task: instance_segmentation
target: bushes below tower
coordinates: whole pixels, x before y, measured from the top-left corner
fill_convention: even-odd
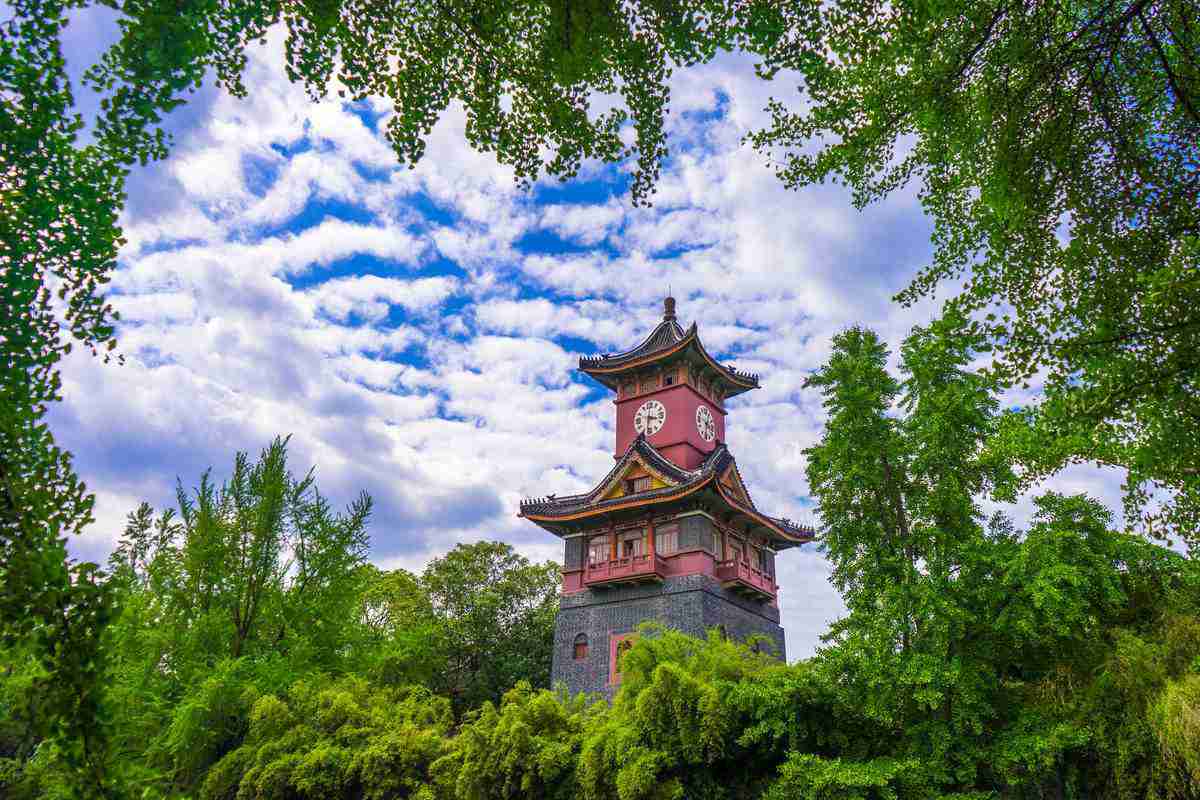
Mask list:
[[[928,531],[912,523],[907,539],[865,534],[861,515],[848,508],[840,535],[862,537],[830,553],[855,602],[812,659],[786,666],[714,631],[704,640],[648,625],[620,660],[622,682],[612,702],[562,697],[546,687],[556,599],[555,565],[532,565],[500,543],[460,546],[419,574],[379,571],[365,563],[366,499],[341,514],[333,512],[308,479],[297,481],[286,471],[286,443],[278,442],[256,464],[239,457],[230,482],[219,488],[204,480],[173,515],[137,510],[109,569],[122,611],[106,633],[102,697],[105,749],[92,753],[113,797],[225,800],[532,800],[803,799],[886,800],[1016,798],[1200,798],[1200,573],[1194,560],[1112,528],[1106,510],[1086,498],[1044,495],[1026,532],[998,517],[976,530],[969,513],[955,535],[931,540],[930,555],[953,556],[953,568],[903,561]],[[75,797],[77,774],[45,728],[40,666],[19,643],[4,650],[0,678],[0,796],[16,800]],[[831,484],[862,450],[826,440],[819,462]],[[923,498],[923,487],[906,483],[899,489],[942,515],[956,512],[945,485]],[[936,438],[910,418],[895,443],[897,453],[919,452]]]
[[[146,503],[130,515],[125,533],[109,564],[107,580],[120,610],[104,637],[100,706],[105,724],[88,756],[112,797],[236,797],[355,796],[354,786],[371,785],[377,772],[394,772],[388,759],[411,765],[413,779],[374,796],[399,796],[425,781],[422,757],[439,757],[451,721],[524,681],[548,684],[559,572],[555,563],[533,564],[500,542],[459,545],[416,576],[403,570],[382,571],[367,563],[367,526],[372,504],[365,494],[339,514],[318,491],[311,472],[297,479],[287,467],[287,441],[279,438],[255,460],[239,453],[227,481],[219,485],[205,472],[194,491],[180,489],[177,507],[158,514]],[[81,793],[69,750],[59,749],[46,712],[43,669],[25,642],[0,649],[0,798],[76,797]],[[401,729],[428,748],[415,752],[394,738]]]
[[[947,719],[918,698],[927,690],[920,672],[878,677],[907,685],[908,703],[862,705],[859,692],[871,690],[860,671],[847,668],[846,644],[835,644],[811,660],[787,666],[714,634],[706,641],[649,626],[623,659],[624,681],[613,702],[572,700],[521,681],[499,701],[455,715],[450,699],[422,686],[390,687],[357,675],[311,674],[266,692],[274,670],[250,668],[245,658],[223,663],[164,717],[153,747],[111,756],[127,778],[137,775],[147,797],[195,797],[207,800],[334,798],[449,800],[661,800],[665,798],[870,799],[1006,797],[1198,797],[1196,720],[1198,668],[1192,649],[1200,617],[1178,605],[1151,624],[1128,627],[1100,617],[1093,632],[1082,632],[1058,661],[1000,681],[986,715],[971,707]],[[56,783],[52,760],[36,755],[24,781],[8,784],[9,797],[69,797],[69,788]],[[1079,651],[1094,652],[1097,661],[1079,669]],[[962,663],[962,675],[980,672],[986,665]]]

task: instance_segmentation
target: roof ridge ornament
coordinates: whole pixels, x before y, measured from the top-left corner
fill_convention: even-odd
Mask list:
[[[676,304],[675,298],[669,294],[664,299],[664,312],[663,319],[667,321],[674,321],[676,318],[675,308]]]

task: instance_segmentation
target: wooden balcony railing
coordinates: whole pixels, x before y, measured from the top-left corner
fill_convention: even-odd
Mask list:
[[[741,561],[736,560],[720,561],[716,566],[715,574],[717,578],[726,588],[753,595],[762,600],[773,599],[776,595],[776,584],[770,576],[761,570]]]
[[[663,558],[657,555],[643,554],[621,557],[613,560],[587,564],[585,568],[583,581],[586,586],[601,586],[627,582],[660,581],[665,577],[666,571]]]

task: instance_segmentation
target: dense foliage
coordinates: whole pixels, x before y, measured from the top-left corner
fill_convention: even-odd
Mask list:
[[[1128,514],[1158,534],[1200,546],[1200,388],[1196,383],[1200,328],[1200,40],[1189,0],[926,3],[849,0],[464,2],[445,0],[387,5],[356,2],[116,2],[123,36],[84,80],[104,97],[85,143],[61,49],[62,32],[86,0],[14,0],[0,22],[0,635],[32,704],[23,741],[45,741],[80,782],[103,788],[114,759],[102,736],[101,679],[115,669],[103,640],[117,593],[145,592],[153,580],[212,580],[196,562],[172,578],[131,561],[117,579],[101,581],[94,565],[69,563],[64,540],[90,522],[92,499],[44,423],[47,404],[59,399],[58,363],[74,343],[100,353],[113,348],[116,316],[101,293],[116,262],[127,167],[167,156],[169,142],[158,125],[208,75],[240,97],[246,48],[275,24],[285,25],[288,74],[318,96],[333,88],[350,98],[382,94],[394,104],[385,129],[402,163],[420,158],[433,123],[455,101],[467,108],[469,141],[512,166],[525,183],[543,172],[569,178],[586,158],[636,161],[631,197],[647,201],[667,151],[663,123],[672,69],[710,59],[726,47],[756,54],[763,78],[800,74],[803,102],[773,104],[774,123],[751,140],[779,158],[781,179],[793,187],[831,178],[849,183],[859,203],[871,202],[917,179],[935,227],[935,260],[900,299],[909,303],[965,276],[965,291],[949,303],[947,319],[969,329],[970,347],[995,349],[994,378],[1008,387],[1044,375],[1048,389],[1036,405],[996,418],[986,399],[958,410],[945,432],[915,417],[898,426],[869,413],[860,424],[879,427],[886,457],[866,465],[835,439],[869,436],[867,430],[840,432],[818,450],[830,513],[831,553],[844,548],[839,576],[856,611],[881,603],[887,623],[860,641],[883,654],[887,637],[900,637],[902,661],[961,657],[962,631],[987,604],[956,620],[934,616],[962,601],[951,592],[984,542],[1013,538],[1002,521],[981,527],[976,508],[954,491],[1009,490],[1078,459],[1118,465],[1128,470]],[[335,649],[344,631],[317,618],[308,603],[345,595],[347,583],[308,596],[270,549],[270,537],[237,543],[220,530],[239,524],[239,487],[203,488],[171,519],[136,523],[173,553],[192,536],[248,559],[238,586],[215,586],[206,603],[172,610],[196,626],[173,647],[220,645],[235,659],[251,658],[274,634],[291,658],[328,670],[348,651]],[[440,641],[495,643],[468,620],[486,615],[449,595],[430,599],[430,620],[463,614],[452,634],[434,624],[362,627],[397,651],[437,652]],[[529,643],[513,644],[496,675],[476,680],[479,664],[382,659],[378,668],[399,675],[455,675],[455,703],[473,705],[502,678],[534,669]],[[1162,750],[1192,771],[1198,761],[1187,749],[1196,682],[1184,681],[1153,700]],[[1040,524],[1108,528],[1099,510],[1080,501],[1046,499]],[[914,408],[979,386],[938,387],[937,367],[904,390]],[[912,762],[900,760],[861,773],[862,794],[913,777]],[[878,534],[900,549],[879,554],[880,574],[867,574],[854,549]],[[535,603],[501,623],[513,632],[546,612]],[[931,449],[952,432],[964,437],[946,458]],[[301,490],[286,500],[334,520]],[[880,384],[868,392],[876,403],[899,392]],[[356,511],[332,525],[351,536]],[[954,698],[945,676],[930,691]],[[294,556],[319,573],[334,566]],[[858,520],[872,501],[877,520]]]
[[[102,588],[113,596],[121,614],[106,628],[98,703],[107,748],[91,766],[95,776],[81,776],[53,730],[55,695],[45,692],[47,670],[28,640],[6,647],[0,715],[0,794],[22,796],[71,796],[95,777],[115,795],[145,785],[158,794],[190,793],[217,780],[260,741],[280,724],[277,711],[286,700],[302,724],[328,728],[327,704],[340,708],[363,704],[362,720],[372,719],[393,736],[398,719],[446,733],[452,713],[498,699],[522,678],[548,684],[550,646],[557,603],[557,566],[532,564],[499,542],[462,545],[430,563],[420,577],[401,570],[384,572],[366,563],[370,500],[364,495],[338,514],[317,490],[312,472],[297,480],[288,469],[286,439],[267,446],[257,461],[238,453],[228,479],[218,486],[207,472],[193,490],[179,486],[177,507],[157,514],[145,503],[131,514]]]
[[[1006,448],[989,448],[1001,421],[992,378],[970,369],[972,343],[950,319],[913,332],[901,350],[899,379],[888,370],[889,354],[872,331],[853,328],[837,337],[831,359],[809,380],[824,396],[829,417],[824,436],[809,452],[809,480],[822,517],[823,543],[848,608],[815,657],[791,666],[714,632],[704,641],[649,624],[621,659],[622,680],[612,699],[561,696],[548,686],[558,567],[530,564],[502,543],[462,544],[417,575],[366,564],[367,497],[336,514],[316,489],[312,472],[298,480],[287,469],[286,440],[276,440],[254,462],[242,453],[220,486],[207,474],[160,515],[144,504],[132,514],[105,583],[122,611],[107,629],[99,703],[108,745],[96,766],[113,796],[255,800],[302,798],[473,800],[530,798],[723,799],[1158,798],[1200,798],[1200,572],[1194,560],[1132,533],[1114,531],[1109,511],[1088,497],[1043,494],[1028,529],[1018,531],[1003,513],[984,514],[981,502],[1010,500],[1015,482]],[[74,797],[81,786],[67,753],[45,729],[44,666],[27,643],[7,647],[0,685],[0,791],[12,798]]]
[[[773,125],[751,136],[756,146],[776,157],[782,181],[796,187],[830,179],[846,183],[861,206],[917,181],[922,204],[934,223],[934,260],[898,298],[906,304],[934,294],[939,287],[961,292],[948,303],[948,311],[968,316],[995,351],[994,373],[1010,386],[1044,378],[1046,390],[1037,407],[1010,419],[1012,445],[1031,482],[1074,460],[1118,465],[1128,471],[1127,507],[1130,517],[1162,535],[1200,531],[1200,386],[1197,382],[1200,339],[1200,33],[1194,0],[896,2],[879,0],[789,1],[789,30],[767,57],[768,66],[800,71],[807,104],[772,103]],[[1162,508],[1151,501],[1156,488],[1168,497]]]

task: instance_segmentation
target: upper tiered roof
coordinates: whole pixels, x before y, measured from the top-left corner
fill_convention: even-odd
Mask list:
[[[719,364],[706,350],[700,340],[695,321],[685,330],[676,322],[674,297],[664,299],[664,318],[642,343],[622,353],[580,358],[579,369],[615,391],[623,376],[662,361],[678,357],[688,359],[708,367],[725,387],[724,396],[728,397],[759,387],[758,376],[740,371],[730,366]]]

